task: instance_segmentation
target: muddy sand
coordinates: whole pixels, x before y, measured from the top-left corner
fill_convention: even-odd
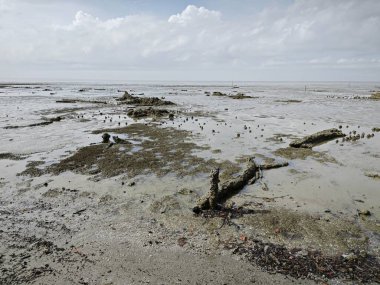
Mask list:
[[[72,84],[7,85],[3,87],[0,123],[3,135],[0,139],[0,284],[344,284],[379,283],[380,202],[379,187],[380,160],[378,127],[380,102],[369,100],[377,87],[369,84],[353,86],[322,84],[308,87],[284,84],[243,85],[239,88],[218,84],[203,85],[197,84],[76,85]],[[206,207],[197,207],[205,197],[215,197],[229,187],[233,190],[228,196],[208,203]],[[253,172],[245,177],[249,160],[254,162]]]

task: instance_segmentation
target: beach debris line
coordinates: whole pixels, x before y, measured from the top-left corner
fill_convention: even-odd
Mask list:
[[[163,100],[157,97],[140,97],[134,96],[125,91],[125,92],[121,98],[115,99],[118,101],[122,104],[127,104],[143,106],[154,106],[171,105],[175,105],[175,103],[168,101]]]
[[[321,280],[337,278],[359,281],[360,282],[380,282],[380,264],[377,258],[362,251],[354,251],[347,254],[337,255],[325,255],[321,252],[316,250],[308,250],[299,248],[289,249],[284,246],[271,243],[266,243],[258,240],[246,238],[243,243],[225,243],[225,249],[234,249],[234,254],[245,255],[249,260],[268,272],[279,273],[291,276],[295,278],[306,278],[316,280]]]
[[[203,210],[213,209],[217,209],[219,205],[224,203],[227,199],[238,193],[242,188],[248,184],[253,184],[256,180],[262,178],[262,169],[269,169],[283,167],[288,165],[288,162],[276,163],[267,163],[263,165],[257,165],[253,158],[248,158],[247,166],[243,173],[236,178],[228,180],[224,182],[219,186],[219,169],[212,169],[210,176],[210,191],[204,196],[200,198],[197,204],[193,209],[193,213],[199,214]]]
[[[327,142],[334,139],[347,136],[344,133],[338,129],[335,128],[329,129],[318,132],[300,139],[298,139],[294,141],[289,144],[290,147],[299,148],[311,148],[317,145],[319,145]]]

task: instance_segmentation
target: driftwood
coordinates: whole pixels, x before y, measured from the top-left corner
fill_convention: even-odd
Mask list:
[[[317,145],[327,142],[336,138],[343,137],[347,136],[341,131],[333,128],[334,129],[329,129],[319,132],[313,134],[305,137],[301,139],[298,139],[294,141],[289,144],[290,147],[301,148],[311,148]]]
[[[215,169],[211,171],[210,178],[210,185],[211,183],[210,191],[206,195],[199,199],[198,203],[193,209],[193,213],[200,213],[202,210],[215,209],[226,200],[231,197],[237,193],[248,184],[252,184],[258,179],[262,177],[261,169],[270,169],[282,167],[288,165],[288,162],[282,163],[278,163],[259,165],[259,166],[254,162],[253,158],[248,159],[247,167],[243,173],[236,178],[228,180],[219,186],[219,169]]]

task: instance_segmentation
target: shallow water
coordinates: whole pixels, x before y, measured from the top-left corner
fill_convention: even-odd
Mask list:
[[[205,151],[197,155],[233,161],[246,155],[255,156],[259,161],[264,157],[272,157],[282,161],[286,159],[274,156],[273,151],[287,146],[294,137],[299,137],[329,128],[343,126],[343,131],[347,134],[351,131],[370,133],[373,127],[380,127],[380,101],[362,100],[354,99],[354,96],[369,96],[373,90],[380,90],[380,83],[237,83],[240,88],[232,88],[231,83],[191,83],[88,84],[56,83],[25,85],[9,85],[0,89],[0,128],[13,125],[22,126],[38,122],[45,116],[51,118],[59,115],[70,114],[60,122],[41,127],[29,127],[13,129],[1,129],[0,153],[7,152],[19,154],[32,154],[28,160],[43,160],[50,165],[78,148],[99,141],[99,135],[89,134],[94,129],[116,127],[132,123],[132,119],[123,116],[127,106],[101,107],[85,103],[56,104],[56,100],[71,98],[90,100],[103,100],[115,102],[114,98],[123,94],[118,90],[127,90],[133,93],[148,96],[164,97],[178,104],[183,113],[195,113],[194,120],[185,121],[185,116],[181,115],[172,122],[168,121],[164,124],[191,131],[198,135],[196,141],[201,145],[207,144],[214,150],[219,149],[218,153]],[[380,213],[380,180],[367,177],[365,173],[380,173],[380,133],[376,133],[372,139],[365,138],[355,142],[336,143],[333,141],[314,148],[315,152],[325,152],[336,160],[333,164],[331,161],[319,161],[313,158],[289,160],[290,167],[264,172],[264,178],[262,182],[246,188],[243,193],[247,197],[284,197],[273,203],[293,208],[319,212],[328,209],[346,214],[355,214],[358,209],[368,209],[378,217]],[[226,97],[205,96],[207,92],[219,91],[229,94],[240,92],[259,98],[236,100]],[[0,165],[3,174],[8,162],[4,161]],[[268,186],[269,191],[262,191],[263,182]],[[288,100],[299,100],[302,102],[283,102]],[[78,108],[74,113],[70,112],[72,108]]]

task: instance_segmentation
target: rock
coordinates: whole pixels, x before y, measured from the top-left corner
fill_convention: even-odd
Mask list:
[[[185,245],[186,245],[187,241],[187,238],[183,237],[182,237],[177,240],[177,244],[182,247]]]
[[[212,93],[212,96],[217,96],[222,97],[223,96],[227,96],[227,94],[217,91],[216,91]]]
[[[359,216],[371,216],[371,212],[368,210],[359,210],[358,213]]]
[[[109,143],[110,135],[108,133],[104,133],[102,136],[102,143]]]
[[[253,99],[258,97],[254,97],[246,95],[242,93],[236,93],[238,94],[229,96],[229,98],[241,100],[239,99]]]
[[[380,100],[380,92],[374,92],[376,93],[372,93],[370,97],[370,99],[375,100]]]
[[[311,148],[317,145],[319,145],[339,137],[343,137],[347,136],[344,133],[337,129],[333,128],[334,129],[330,129],[315,133],[311,135],[305,137],[301,139],[298,139],[290,143],[291,148],[292,147],[299,148]]]
[[[155,109],[150,107],[146,109],[130,109],[127,114],[130,117],[135,118],[154,117],[160,117],[167,116],[169,113],[169,111],[162,109]]]
[[[170,105],[174,105],[176,104],[170,101],[165,101],[160,99],[156,97],[139,97],[130,95],[128,92],[125,92],[123,96],[120,98],[116,100],[119,101],[123,104],[129,104],[143,106],[155,106]]]
[[[62,117],[59,116],[54,118],[49,119],[50,122],[58,122],[62,120]]]

